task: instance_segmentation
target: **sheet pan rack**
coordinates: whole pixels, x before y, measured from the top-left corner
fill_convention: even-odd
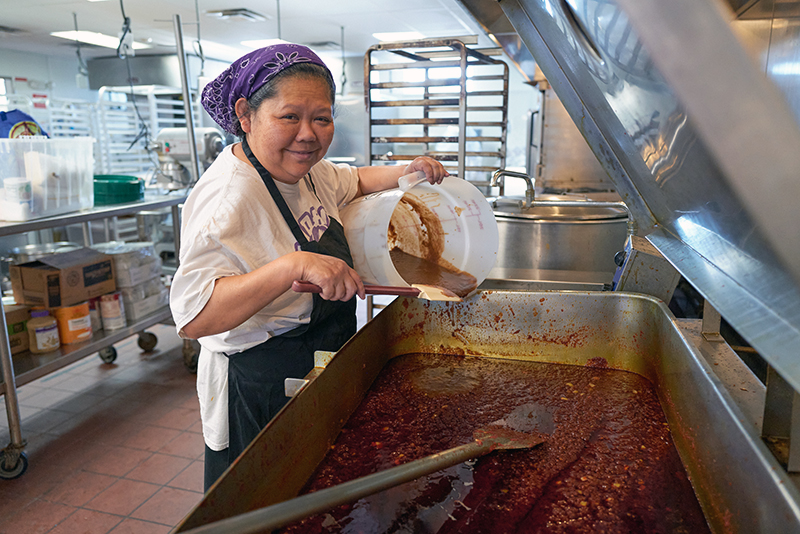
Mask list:
[[[490,174],[505,165],[508,112],[508,89],[509,71],[507,63],[489,56],[500,54],[500,49],[478,50],[468,48],[463,40],[444,38],[392,43],[380,43],[369,48],[365,55],[365,101],[368,123],[367,150],[370,164],[393,164],[411,161],[418,156],[427,155],[440,160],[452,175],[467,179],[477,186],[488,188]]]

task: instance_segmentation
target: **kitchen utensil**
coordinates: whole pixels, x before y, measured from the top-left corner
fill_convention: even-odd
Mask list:
[[[452,301],[459,302],[463,299],[447,289],[435,286],[419,284],[415,284],[409,287],[384,286],[364,284],[365,290],[367,295],[386,295],[405,296],[421,298],[434,301]],[[319,293],[322,291],[320,287],[312,283],[301,281],[293,281],[292,288],[295,292],[306,293]]]
[[[301,496],[296,498],[196,528],[187,532],[191,534],[235,532],[245,534],[269,531],[341,505],[346,504],[426,475],[487,454],[495,450],[529,449],[546,441],[546,434],[515,431],[504,424],[493,424],[475,431],[473,435],[474,441],[408,463]]]

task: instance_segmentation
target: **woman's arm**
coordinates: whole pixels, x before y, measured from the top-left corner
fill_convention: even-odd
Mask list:
[[[359,196],[397,187],[399,178],[416,171],[423,171],[429,183],[441,183],[442,179],[449,174],[441,163],[430,157],[424,156],[415,159],[408,166],[374,166],[358,168],[359,184]]]
[[[357,294],[363,299],[365,296],[363,284],[355,271],[344,262],[334,257],[306,252],[294,252],[281,257],[249,273],[216,279],[211,297],[199,314],[182,328],[183,334],[189,338],[195,339],[228,331],[240,325],[291,288],[293,280],[304,280],[322,287],[321,297],[327,300],[348,300]]]

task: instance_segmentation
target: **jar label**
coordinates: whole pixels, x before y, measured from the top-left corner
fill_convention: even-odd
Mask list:
[[[51,325],[35,328],[35,339],[37,348],[41,351],[53,349],[59,347],[60,341],[56,324],[55,323]]]
[[[68,320],[68,328],[70,331],[91,330],[91,320],[90,315],[85,315],[85,316],[73,319]]]

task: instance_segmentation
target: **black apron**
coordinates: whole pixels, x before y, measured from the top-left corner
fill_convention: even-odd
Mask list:
[[[284,393],[284,379],[288,377],[303,378],[314,368],[313,355],[316,350],[336,351],[356,332],[355,297],[349,301],[327,301],[314,293],[310,322],[239,353],[229,355],[228,385],[229,419],[229,462],[233,461],[249,444],[288,401]],[[242,141],[242,147],[246,156],[258,172],[298,243],[303,251],[327,255],[341,259],[353,268],[353,263],[342,225],[331,216],[329,226],[318,241],[308,241],[270,175],[253,154],[246,141]]]

